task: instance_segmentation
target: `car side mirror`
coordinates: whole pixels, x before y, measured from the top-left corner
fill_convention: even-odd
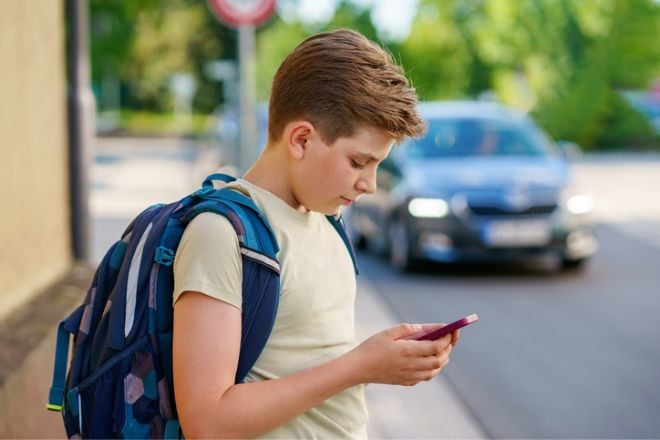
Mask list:
[[[570,161],[580,159],[583,155],[583,151],[579,144],[571,141],[561,140],[556,143],[565,158]]]

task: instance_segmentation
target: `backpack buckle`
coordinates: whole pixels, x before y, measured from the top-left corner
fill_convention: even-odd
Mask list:
[[[212,187],[203,187],[196,191],[195,194],[200,197],[202,197],[206,196],[215,191],[216,191],[216,189]]]
[[[155,254],[154,261],[159,264],[166,266],[171,266],[173,263],[175,254],[173,250],[165,247],[161,246],[155,250]]]

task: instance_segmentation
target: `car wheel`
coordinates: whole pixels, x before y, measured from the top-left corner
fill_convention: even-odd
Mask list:
[[[357,250],[366,250],[368,246],[368,242],[365,236],[355,231],[354,235],[351,240]]]
[[[390,265],[394,268],[401,271],[410,271],[414,269],[415,265],[415,260],[411,257],[410,246],[410,241],[408,232],[404,222],[399,219],[395,219],[390,223],[389,230],[389,240],[390,248],[389,257]]]
[[[562,268],[568,270],[574,270],[582,268],[585,264],[586,258],[578,259],[571,259],[563,258],[562,261]]]

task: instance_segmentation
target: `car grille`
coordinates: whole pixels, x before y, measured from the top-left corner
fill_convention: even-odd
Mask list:
[[[514,210],[516,209],[508,210],[493,206],[469,206],[470,210],[474,215],[483,216],[495,216],[518,215],[532,215],[551,214],[557,207],[556,203],[549,205],[542,205],[530,206],[523,210]]]

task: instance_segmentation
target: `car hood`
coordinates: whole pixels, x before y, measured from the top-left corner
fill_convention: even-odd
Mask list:
[[[422,161],[410,161],[404,168],[403,190],[409,196],[450,197],[459,192],[471,198],[479,198],[513,192],[535,194],[542,197],[555,199],[560,191],[567,185],[570,177],[568,164],[564,160],[543,157],[517,158],[504,158],[498,157],[472,158],[447,158]]]

